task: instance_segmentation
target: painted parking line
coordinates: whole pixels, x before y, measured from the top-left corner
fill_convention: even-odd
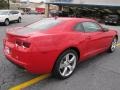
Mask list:
[[[120,43],[118,43],[117,46],[120,46]]]
[[[42,75],[35,78],[31,80],[25,82],[19,85],[13,87],[8,90],[21,90],[36,83],[41,81],[49,77],[51,75],[49,74],[44,74],[46,75]]]

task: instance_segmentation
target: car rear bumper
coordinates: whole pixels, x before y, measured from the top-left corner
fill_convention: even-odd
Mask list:
[[[14,53],[14,56],[11,50],[10,52],[10,49],[13,50],[11,49],[15,50],[14,46],[15,45],[11,43],[4,39],[3,41],[4,45],[4,50],[3,48],[4,54],[9,61],[20,67],[27,69],[27,68],[29,65],[29,63],[25,60],[23,58],[27,58],[23,56],[22,58],[20,57],[22,54],[20,56],[18,51],[17,53],[16,51],[16,56]],[[26,53],[23,52],[24,55]],[[8,51],[8,49],[9,49],[9,50]]]
[[[8,60],[14,64],[24,69],[27,65],[26,63],[22,62],[21,62],[18,60],[14,58],[9,55],[5,55]]]
[[[15,47],[12,43],[12,45],[6,40],[4,40],[4,53],[6,57],[8,60],[16,65],[21,67],[32,73],[37,74],[41,74],[50,73],[52,70],[56,59],[58,54],[56,54],[56,51],[48,52],[38,52],[40,51],[36,52],[31,52],[31,50],[27,52],[28,51],[22,51],[21,49],[21,51],[15,48]],[[14,50],[14,55],[11,51],[11,53],[8,53],[8,50],[7,52],[6,47]]]

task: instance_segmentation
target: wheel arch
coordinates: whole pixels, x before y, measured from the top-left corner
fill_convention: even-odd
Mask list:
[[[118,42],[118,35],[115,35],[115,37],[117,40]]]
[[[78,55],[78,61],[80,59],[80,50],[77,47],[69,47],[68,49],[71,49],[77,52],[77,55]],[[67,50],[67,49],[66,50]]]
[[[9,20],[9,18],[5,18],[5,20]]]
[[[18,18],[22,19],[20,15]]]
[[[76,52],[78,56],[78,60],[80,57],[80,51],[77,47],[73,46],[69,46],[71,47],[68,47],[61,51],[61,52],[58,56],[57,58],[64,52],[67,50],[71,49],[75,51],[76,51]]]

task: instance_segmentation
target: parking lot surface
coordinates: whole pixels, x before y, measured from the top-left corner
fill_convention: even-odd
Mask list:
[[[37,75],[33,75],[18,68],[10,62],[6,60],[5,56],[4,58],[3,49],[3,39],[5,36],[6,29],[15,27],[19,27],[27,25],[39,20],[44,16],[36,15],[24,15],[22,21],[22,23],[12,23],[8,26],[2,26],[4,25],[0,24],[0,90],[6,90],[11,87],[15,85],[19,84],[25,81],[30,80],[30,79],[35,77]]]
[[[120,46],[118,46],[116,51],[113,53],[106,53],[106,52],[79,64],[74,74],[69,78],[65,80],[58,80],[51,77],[48,78],[42,81],[25,88],[22,90],[120,90]],[[23,19],[22,23],[13,23],[8,26],[6,26],[0,25],[0,90],[7,90],[10,88],[15,86],[32,79],[37,77],[40,75],[34,75],[23,70],[17,67],[7,60],[6,59],[4,56],[3,51],[3,45],[2,41],[5,36],[5,30],[8,28],[18,27],[27,25],[28,24],[32,23],[41,19],[44,16],[36,15],[26,15],[22,17],[24,18]],[[120,36],[120,26],[105,26],[107,27],[116,29],[118,30]]]

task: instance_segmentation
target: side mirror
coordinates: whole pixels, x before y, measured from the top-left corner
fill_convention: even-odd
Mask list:
[[[104,33],[105,32],[108,32],[110,30],[107,28],[103,28]]]

